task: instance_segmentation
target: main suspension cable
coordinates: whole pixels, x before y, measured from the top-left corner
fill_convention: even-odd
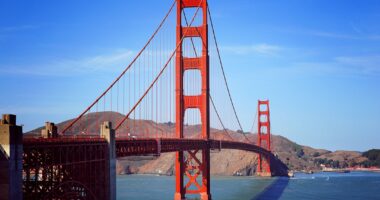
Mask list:
[[[132,61],[127,67],[102,94],[86,109],[73,121],[67,126],[66,126],[62,132],[63,135],[69,128],[70,128],[86,113],[97,103],[98,103],[101,98],[117,83],[120,79],[132,66],[135,62],[137,60],[147,47],[159,31],[170,14],[173,9],[174,5],[176,4],[176,0],[174,0],[169,10],[159,25],[155,31],[144,46]]]
[[[182,43],[188,31],[188,28],[185,33],[183,35],[180,41],[176,46],[176,47],[171,54],[168,60],[165,64],[164,66],[153,81],[147,89],[136,103],[128,113],[119,123],[115,128],[115,131],[120,127],[129,116],[136,108],[148,93],[152,88],[161,76],[167,67],[174,55],[175,55],[176,51]],[[199,11],[199,8],[203,0],[201,0],[199,5],[190,23],[190,25],[194,22],[195,18],[197,15]]]
[[[232,140],[234,140],[229,133],[226,128],[221,118],[217,109],[213,100],[211,96],[211,95],[210,93],[209,97],[212,105],[214,109],[218,119],[223,129],[226,133],[228,137]],[[190,38],[192,45],[195,56],[196,57],[198,57],[195,45],[193,39],[194,38]],[[184,19],[185,19],[186,26],[189,26],[188,21],[186,16],[185,11],[183,11],[184,15]]]
[[[254,126],[255,126],[258,113],[257,109],[254,116],[254,118],[253,123],[251,129],[251,131],[250,131],[253,135],[254,131]]]
[[[220,116],[217,110],[213,100],[211,96],[211,95],[209,96],[210,98],[211,103],[214,108],[216,114],[219,120],[219,122],[220,122],[223,129],[226,133],[228,137],[232,140],[234,140],[230,134],[229,133],[222,121]]]
[[[235,106],[233,102],[232,97],[228,84],[224,69],[223,64],[222,62],[220,53],[219,48],[216,37],[213,23],[210,10],[208,5],[208,11],[210,19],[211,26],[213,35],[213,37],[215,44],[218,56],[219,61],[223,76],[225,84],[229,97],[234,113],[235,116],[239,126],[242,131],[244,132],[236,111]]]

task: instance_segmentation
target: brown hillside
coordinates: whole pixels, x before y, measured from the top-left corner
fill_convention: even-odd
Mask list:
[[[342,162],[360,162],[367,159],[357,152],[343,151],[331,152],[326,150],[313,148],[299,145],[282,136],[273,135],[271,144],[273,153],[285,164],[283,167],[281,164],[276,164],[276,170],[284,172],[287,171],[285,165],[291,170],[318,170],[321,168],[313,161],[316,159],[330,159]],[[251,175],[255,173],[257,162],[257,155],[250,152],[235,150],[221,150],[220,152],[216,151],[211,153],[211,173],[217,175]],[[135,157],[121,158],[118,160],[117,169],[118,173],[126,173],[159,174],[172,175],[174,172],[174,153],[167,153],[157,157],[150,156],[146,157]],[[126,137],[127,133],[137,137],[157,137],[174,135],[174,129],[175,127],[173,123],[158,123],[148,120],[139,120],[127,119],[126,121],[117,132],[117,137]],[[92,132],[96,133],[100,124],[99,116],[105,116],[101,121],[109,120],[115,125],[125,116],[121,114],[113,112],[106,112],[104,113],[91,113],[83,117],[86,125]],[[245,137],[241,134],[234,131],[228,130],[230,136],[224,131],[211,128],[211,138],[216,139],[229,139],[231,136],[234,140],[241,141],[246,141]],[[184,133],[186,138],[196,138],[200,136],[201,127],[197,125],[184,126]],[[80,133],[83,128],[83,122],[74,125],[72,129],[69,130],[68,134]],[[73,120],[72,119],[57,124],[59,132]],[[37,136],[41,133],[41,127],[27,133],[28,136]],[[246,134],[250,142],[256,142],[257,134]]]

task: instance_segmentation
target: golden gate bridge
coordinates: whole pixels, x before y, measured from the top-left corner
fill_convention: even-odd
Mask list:
[[[16,126],[16,115],[4,115],[0,125],[2,146],[2,151],[5,156],[1,162],[6,164],[8,186],[4,191],[13,199],[116,199],[115,158],[140,155],[158,155],[168,152],[176,152],[175,167],[175,177],[176,181],[174,199],[178,200],[185,199],[187,194],[198,195],[204,200],[212,199],[210,188],[210,149],[234,149],[250,151],[258,154],[257,175],[270,176],[278,173],[270,167],[276,159],[271,152],[270,117],[269,100],[258,101],[257,122],[257,140],[253,141],[244,133],[234,105],[225,72],[210,11],[207,0],[175,0],[158,26],[143,47],[122,72],[86,109],[74,119],[61,123],[58,127],[48,122],[40,137],[23,137],[21,126]]]

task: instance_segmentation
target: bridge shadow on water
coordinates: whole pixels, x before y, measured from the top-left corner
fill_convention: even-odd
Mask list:
[[[289,182],[289,178],[285,177],[279,177],[274,181],[263,191],[253,198],[250,200],[276,200],[280,199],[281,196],[287,186]]]

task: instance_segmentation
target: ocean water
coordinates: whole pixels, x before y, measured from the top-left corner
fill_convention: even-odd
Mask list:
[[[366,172],[352,172],[350,173],[326,173],[306,174],[296,173],[294,178],[286,178],[282,177],[272,178],[246,177],[220,177],[214,176],[211,180],[211,186],[212,198],[215,200],[252,200],[257,199],[270,200],[274,199],[289,200],[299,199],[324,200],[328,199],[335,200],[380,200],[380,173]],[[134,175],[123,175],[117,177],[117,199],[140,200],[168,200],[173,199],[175,181],[173,176]]]

